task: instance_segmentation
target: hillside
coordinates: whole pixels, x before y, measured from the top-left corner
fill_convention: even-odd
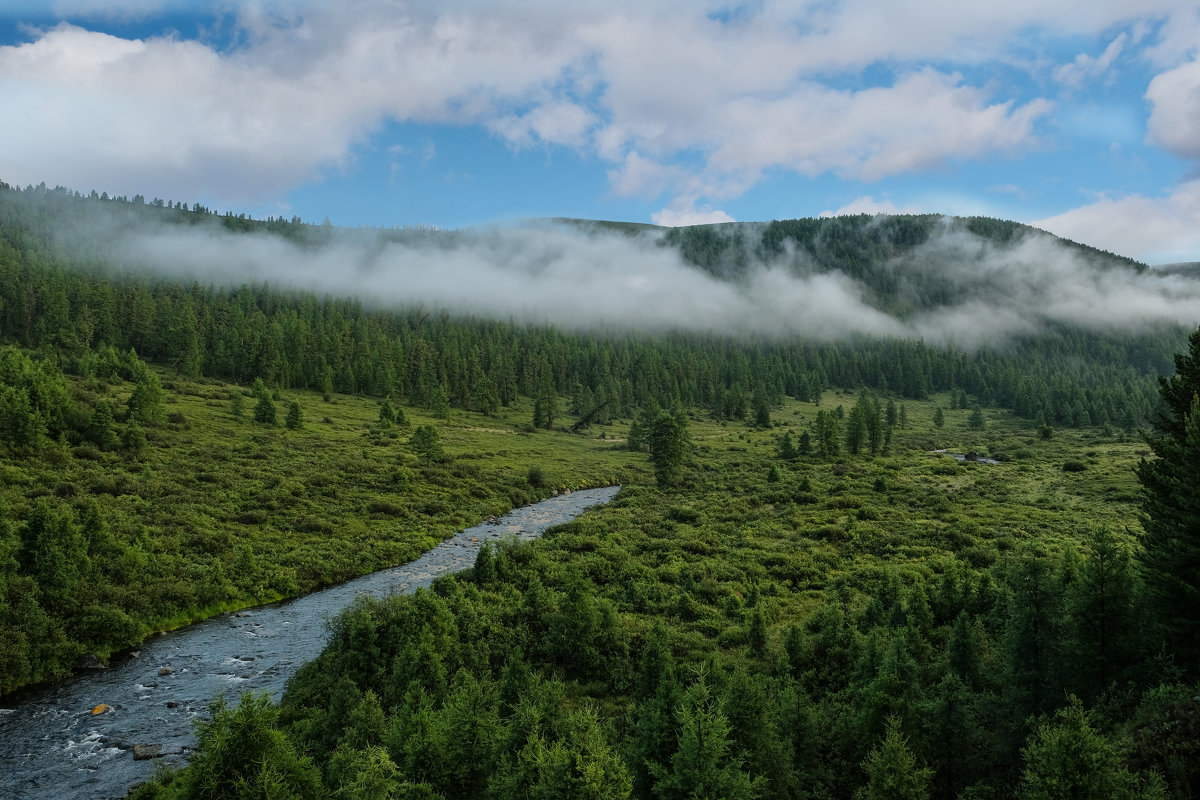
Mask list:
[[[82,654],[110,658],[155,630],[305,590],[411,557],[455,529],[561,488],[622,482],[617,500],[531,545],[484,549],[474,569],[412,596],[359,604],[333,623],[328,650],[298,674],[278,707],[262,697],[214,708],[191,766],[136,790],[139,797],[247,796],[271,786],[297,796],[723,798],[884,797],[900,782],[921,798],[1036,797],[1058,768],[1100,787],[1086,796],[1193,797],[1200,761],[1188,720],[1197,690],[1188,640],[1166,632],[1191,618],[1149,620],[1159,596],[1144,588],[1139,470],[1176,451],[1146,420],[1162,421],[1159,381],[1188,343],[1191,289],[1132,263],[1005,222],[927,217],[852,218],[655,230],[560,222],[513,231],[349,230],[36,188],[0,192],[0,691],[65,677]],[[1175,427],[1187,432],[1187,382],[1171,389]],[[532,296],[556,314],[520,306]]]

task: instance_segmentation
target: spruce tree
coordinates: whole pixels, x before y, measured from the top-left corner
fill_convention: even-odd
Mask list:
[[[236,389],[231,393],[230,400],[230,412],[234,418],[241,419],[244,414],[245,408],[245,399],[243,394],[240,389]]]
[[[1176,375],[1160,379],[1161,407],[1146,438],[1155,458],[1142,460],[1135,471],[1143,487],[1142,505],[1145,534],[1139,560],[1150,609],[1148,618],[1157,622],[1161,638],[1176,655],[1176,663],[1194,678],[1200,670],[1200,493],[1196,492],[1200,484],[1200,328],[1189,337],[1189,353],[1175,355]]]
[[[301,407],[297,401],[294,400],[289,402],[285,420],[285,425],[288,429],[297,430],[303,427],[303,415]]]
[[[419,456],[427,463],[441,460],[444,456],[439,434],[436,428],[430,425],[420,425],[415,430],[410,440],[410,446],[415,454]]]
[[[115,448],[118,442],[118,438],[113,428],[114,420],[111,406],[107,400],[100,400],[95,406],[88,423],[86,432],[87,438],[102,450],[111,450]]]
[[[1057,800],[1076,797],[1103,800],[1136,796],[1137,779],[1122,766],[1117,749],[1104,734],[1093,727],[1090,715],[1073,695],[1068,706],[1059,710],[1051,721],[1045,721],[1031,736],[1023,752],[1026,764],[1018,794],[1019,800]]]
[[[678,482],[682,474],[683,466],[690,449],[690,440],[687,429],[687,422],[682,412],[671,414],[665,411],[660,413],[651,426],[650,435],[650,457],[653,464],[657,482],[661,486],[669,486]]]
[[[854,796],[859,800],[924,800],[929,797],[929,788],[932,772],[929,768],[920,766],[901,731],[899,719],[892,717],[887,722],[887,729],[884,738],[862,763],[868,777],[868,783]]]

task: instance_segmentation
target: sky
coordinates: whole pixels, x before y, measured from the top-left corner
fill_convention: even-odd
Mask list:
[[[0,181],[196,203],[216,209],[347,225],[465,227],[540,217],[579,217],[675,225],[858,213],[935,213],[1009,218],[1152,264],[1200,259],[1200,3],[1166,0],[1008,0],[1004,3],[949,0],[836,0],[724,3],[695,0],[443,0],[225,1],[202,3],[165,0],[5,0],[0,18]]]

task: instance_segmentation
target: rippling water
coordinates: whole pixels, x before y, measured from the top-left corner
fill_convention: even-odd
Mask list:
[[[71,681],[21,698],[15,707],[0,708],[0,797],[6,800],[119,798],[153,773],[155,760],[134,760],[133,748],[138,745],[161,745],[169,762],[181,763],[194,742],[192,723],[222,691],[233,701],[242,691],[269,691],[277,700],[286,681],[299,665],[319,654],[326,641],[326,621],[352,602],[357,594],[384,596],[428,586],[435,577],[471,567],[481,543],[509,536],[532,540],[548,527],[569,521],[590,506],[612,500],[619,487],[577,491],[512,511],[493,524],[485,523],[457,534],[411,563],[370,574],[293,600],[215,618],[152,638],[134,655],[109,668],[86,673]],[[102,703],[110,709],[96,716],[91,711]]]

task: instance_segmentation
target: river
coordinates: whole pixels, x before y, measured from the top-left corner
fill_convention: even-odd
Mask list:
[[[435,577],[472,567],[480,544],[511,536],[530,541],[549,527],[569,521],[589,507],[612,500],[619,486],[577,491],[514,510],[493,523],[484,523],[456,534],[411,563],[380,571],[289,601],[216,617],[148,640],[140,650],[108,668],[84,673],[66,683],[29,694],[0,709],[0,798],[7,800],[89,800],[124,797],[130,787],[151,777],[157,760],[181,763],[194,745],[192,723],[221,692],[232,702],[244,691],[268,691],[277,701],[289,676],[303,663],[317,656],[326,643],[326,622],[361,594],[384,596],[429,586]],[[134,760],[134,746],[157,745],[169,754],[156,760]],[[108,711],[92,714],[102,703]]]

